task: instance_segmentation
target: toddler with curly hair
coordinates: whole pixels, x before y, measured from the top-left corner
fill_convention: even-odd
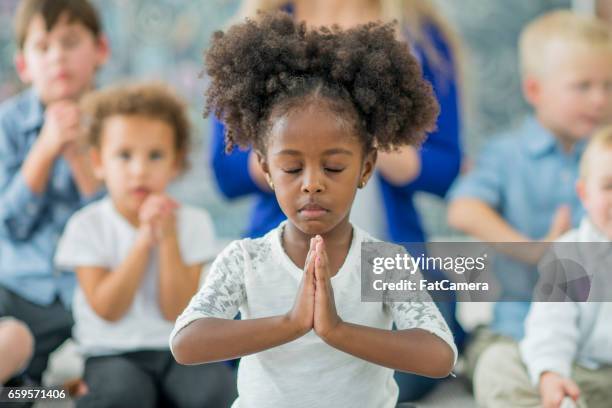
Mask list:
[[[234,241],[215,259],[205,284],[178,319],[170,340],[173,354],[179,363],[194,364],[242,357],[238,374],[239,397],[233,407],[309,407],[330,406],[395,407],[399,390],[393,378],[393,369],[434,377],[446,377],[453,368],[457,353],[451,333],[433,301],[386,302],[361,302],[361,243],[377,241],[348,221],[356,190],[363,187],[373,173],[377,152],[420,143],[427,132],[433,129],[439,109],[431,87],[423,78],[418,64],[406,47],[395,39],[393,25],[371,23],[344,31],[337,27],[310,30],[284,13],[272,13],[231,27],[226,33],[217,32],[205,59],[212,86],[208,89],[207,112],[212,111],[227,124],[226,147],[253,145],[268,182],[288,219],[261,238]],[[239,311],[242,320],[232,320]]]

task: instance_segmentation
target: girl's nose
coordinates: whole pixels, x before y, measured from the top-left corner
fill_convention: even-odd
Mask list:
[[[324,184],[322,181],[322,177],[318,171],[314,171],[306,172],[305,170],[302,185],[302,192],[307,193],[324,192]]]

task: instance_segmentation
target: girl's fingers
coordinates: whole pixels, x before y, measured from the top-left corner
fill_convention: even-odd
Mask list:
[[[316,259],[317,279],[329,279],[328,263],[328,259],[323,239],[319,236],[317,236],[316,255]]]

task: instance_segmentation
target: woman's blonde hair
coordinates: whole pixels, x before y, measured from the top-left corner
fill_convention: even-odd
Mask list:
[[[380,19],[385,22],[397,19],[401,37],[408,35],[408,39],[424,51],[426,57],[431,63],[436,72],[447,77],[453,76],[453,63],[456,70],[459,74],[461,54],[459,42],[456,35],[448,22],[436,9],[430,0],[372,0],[380,3]],[[232,22],[246,18],[256,16],[258,11],[267,11],[279,9],[291,2],[287,0],[243,0],[239,10]],[[438,29],[450,50],[452,62],[436,48],[427,32],[427,28],[432,25]]]

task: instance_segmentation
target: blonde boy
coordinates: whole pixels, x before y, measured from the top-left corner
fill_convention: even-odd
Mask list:
[[[612,120],[612,32],[609,26],[599,20],[567,11],[555,11],[540,17],[526,27],[519,40],[524,96],[534,109],[534,113],[519,127],[506,133],[492,141],[481,154],[474,169],[459,180],[450,192],[449,222],[456,228],[482,241],[495,242],[529,242],[554,240],[580,220],[583,210],[573,187],[577,178],[579,158],[587,139],[596,127]],[[483,351],[494,343],[520,341],[524,331],[524,320],[529,308],[528,300],[537,280],[535,267],[509,260],[496,266],[502,289],[502,301],[495,304],[493,321],[488,328],[476,332],[466,351],[468,362],[468,375],[472,373]],[[495,355],[488,354],[492,359],[487,366],[494,370]],[[525,299],[525,302],[512,302],[507,299]],[[533,265],[538,259],[525,259]]]
[[[476,389],[476,395],[481,406],[502,407],[511,406],[557,408],[561,407],[602,408],[609,407],[612,399],[612,351],[609,346],[612,342],[612,302],[598,302],[596,298],[586,302],[575,302],[533,303],[526,320],[526,335],[519,345],[508,343],[491,347],[483,357],[483,361],[489,353],[494,353],[497,360],[497,370],[487,370],[485,365],[479,365],[474,378],[481,386]],[[612,242],[612,127],[607,127],[596,134],[588,145],[580,164],[580,177],[577,183],[577,190],[587,214],[582,220],[579,227],[563,235],[558,241],[570,243],[579,242]]]

